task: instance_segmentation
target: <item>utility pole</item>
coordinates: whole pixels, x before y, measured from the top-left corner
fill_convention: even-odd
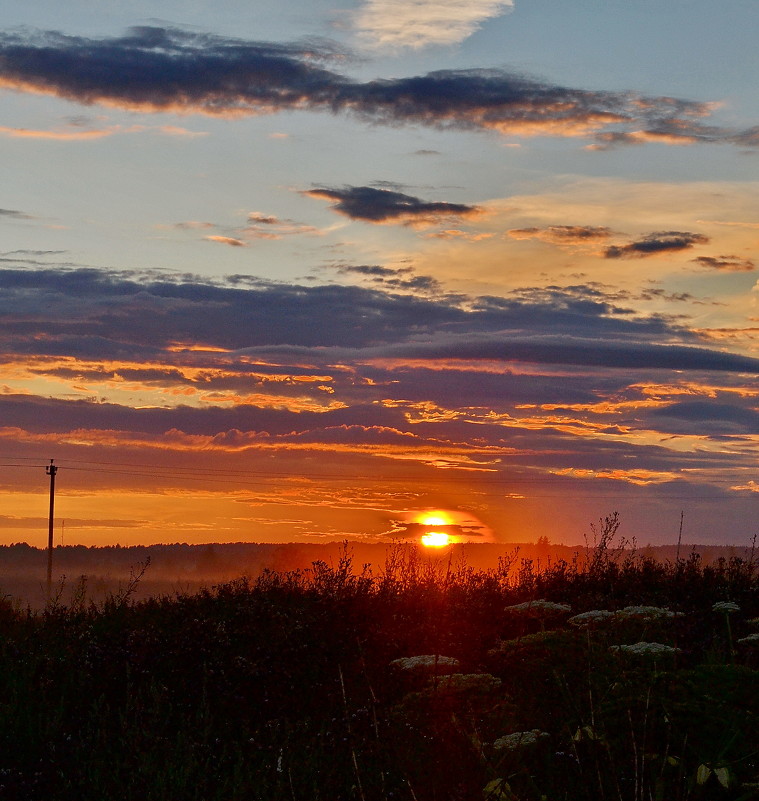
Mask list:
[[[47,571],[47,597],[49,602],[51,597],[52,587],[53,538],[54,528],[54,510],[55,488],[55,478],[58,468],[53,464],[54,460],[50,459],[50,465],[46,467],[46,474],[50,476],[49,513],[48,550]]]

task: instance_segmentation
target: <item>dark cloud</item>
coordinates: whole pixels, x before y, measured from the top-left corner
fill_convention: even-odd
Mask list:
[[[396,277],[400,275],[409,274],[412,268],[393,268],[377,265],[360,265],[340,264],[334,266],[338,273],[343,275],[354,274],[375,278],[381,278]]]
[[[451,359],[579,365],[613,368],[712,371],[732,371],[759,374],[759,359],[696,347],[619,342],[536,335],[526,340],[520,337],[472,336],[426,343],[397,345],[389,348],[377,348],[377,355],[411,359]]]
[[[320,362],[333,357],[322,348],[358,349],[403,345],[412,341],[422,346],[445,342],[450,348],[470,339],[481,344],[491,355],[497,347],[541,337],[548,331],[565,344],[574,340],[589,352],[617,344],[661,341],[662,335],[673,341],[696,342],[694,334],[661,316],[636,317],[607,298],[599,289],[561,288],[517,292],[511,297],[433,295],[429,298],[380,287],[329,285],[308,287],[267,282],[247,276],[232,276],[226,285],[184,276],[108,272],[91,269],[3,269],[0,287],[0,326],[7,348],[20,353],[68,354],[113,359],[138,353],[153,357],[180,342],[234,350],[267,347],[309,347]],[[408,274],[402,271],[378,276],[385,281],[414,282],[430,287],[428,277]],[[549,355],[552,347],[550,337],[539,350]],[[501,358],[516,358],[505,349]]]
[[[414,522],[394,521],[393,527],[386,535],[391,538],[410,539],[419,540],[423,535],[433,531],[447,534],[453,537],[473,538],[484,537],[486,533],[483,526],[455,524],[437,525],[432,526]]]
[[[646,416],[646,419],[659,424],[663,430],[685,434],[713,435],[759,435],[759,412],[754,408],[746,408],[737,405],[712,401],[695,400],[684,402],[673,403]]]
[[[735,272],[753,271],[756,267],[753,261],[749,259],[743,259],[737,256],[721,256],[717,257],[699,256],[691,261],[702,267],[712,270]]]
[[[696,342],[696,337],[674,321],[660,316],[636,317],[596,287],[547,288],[540,290],[521,290],[508,297],[437,295],[428,298],[397,292],[393,288],[332,285],[306,287],[262,281],[248,276],[232,276],[227,285],[185,276],[110,272],[91,269],[9,269],[3,269],[0,287],[0,332],[8,345],[25,352],[87,354],[115,357],[138,350],[148,355],[183,342],[233,350],[274,346],[359,349],[408,343],[452,343],[482,336],[493,337],[500,343],[543,338],[547,332],[565,343],[598,340],[600,344],[657,342],[665,335],[669,341]],[[379,274],[371,264],[369,273],[385,281],[426,283],[431,279],[404,272]],[[482,346],[491,352],[494,342],[482,340]]]
[[[277,217],[269,215],[265,215],[258,212],[251,212],[248,216],[248,222],[253,224],[262,225],[278,225],[282,223]]]
[[[339,189],[319,188],[308,190],[303,193],[311,197],[336,201],[330,208],[351,218],[375,223],[400,222],[407,224],[436,222],[447,217],[461,217],[474,216],[480,213],[479,207],[445,202],[429,202],[400,192],[364,186],[356,186]]]
[[[445,70],[418,76],[358,83],[324,66],[345,57],[326,42],[291,44],[246,41],[168,28],[138,27],[121,37],[99,39],[64,35],[56,32],[8,33],[0,35],[0,79],[5,87],[54,95],[87,105],[100,103],[147,111],[174,111],[220,115],[232,115],[302,109],[349,113],[372,122],[393,125],[408,123],[443,128],[486,129],[513,135],[585,136],[597,140],[595,147],[606,148],[616,144],[726,142],[750,147],[758,144],[756,130],[736,131],[705,125],[702,120],[713,112],[711,104],[668,97],[644,97],[631,92],[594,91],[565,87],[499,70]]]
[[[0,208],[0,219],[4,218],[13,219],[32,219],[29,215],[17,210],[4,209]]]
[[[39,257],[57,255],[64,255],[69,251],[59,250],[34,250],[22,249],[20,250],[9,251],[0,253],[0,256],[7,257],[18,255],[25,256],[34,256]]]
[[[325,411],[309,411],[297,412],[282,408],[261,407],[252,405],[191,407],[181,405],[171,408],[133,408],[114,403],[46,398],[29,395],[0,395],[0,409],[3,419],[34,433],[88,430],[140,432],[143,436],[158,437],[174,431],[201,436],[213,436],[220,432],[254,433],[264,437],[288,437],[295,441],[306,432],[321,429],[331,429],[337,432],[346,428],[355,432],[362,426],[391,431],[402,430],[406,425],[402,411],[373,404],[357,403],[348,408]]]
[[[604,252],[605,258],[613,259],[620,258],[642,258],[657,255],[661,253],[677,252],[689,249],[696,245],[705,244],[711,240],[704,235],[691,232],[667,231],[661,231],[649,234],[636,241],[623,245],[609,246]]]
[[[376,265],[350,265],[341,264],[332,266],[342,275],[358,275],[389,290],[404,292],[442,293],[442,285],[438,280],[430,276],[414,275],[412,268],[392,268]]]

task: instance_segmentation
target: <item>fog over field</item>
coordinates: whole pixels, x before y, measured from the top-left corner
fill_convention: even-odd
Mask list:
[[[561,560],[582,565],[593,550],[591,537],[588,542],[571,546],[551,544],[547,539],[535,543],[495,544],[456,544],[441,548],[426,548],[415,543],[368,544],[344,542],[319,545],[295,543],[279,544],[236,543],[191,545],[178,543],[164,545],[121,547],[56,546],[54,550],[53,599],[68,606],[77,597],[98,603],[127,592],[132,600],[194,593],[244,577],[256,580],[263,572],[312,571],[321,563],[332,568],[348,561],[354,574],[366,572],[374,576],[381,575],[400,560],[411,560],[422,568],[439,574],[463,568],[486,571],[508,570],[513,576],[528,560],[538,572]],[[21,543],[0,547],[0,594],[14,605],[40,607],[46,603],[46,579],[47,551]],[[692,545],[638,546],[621,540],[611,549],[619,561],[650,556],[661,561],[685,559],[695,552],[699,554],[704,565],[735,557],[752,559],[753,551],[750,543],[745,546]]]

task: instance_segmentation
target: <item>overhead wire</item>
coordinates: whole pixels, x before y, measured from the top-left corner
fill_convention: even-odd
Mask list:
[[[366,474],[329,472],[309,473],[293,471],[284,471],[198,467],[107,461],[56,459],[55,464],[61,469],[84,472],[107,473],[148,477],[164,477],[168,474],[180,473],[189,478],[204,478],[216,476],[241,477],[249,476],[279,478],[329,479],[342,480],[349,478],[353,480],[384,482],[414,481],[423,482],[450,482],[453,476],[447,475],[430,476],[408,475]],[[567,474],[554,474],[550,476],[515,477],[486,477],[470,467],[452,467],[444,468],[448,471],[460,471],[472,476],[478,473],[477,484],[503,484],[514,485],[552,483],[566,479],[585,479],[614,480],[611,476],[601,475],[586,476]],[[708,483],[735,483],[736,478],[723,479],[711,478]],[[103,470],[102,467],[145,468],[145,470]],[[37,467],[47,467],[48,463],[33,465],[8,464],[0,466]],[[672,480],[686,480],[694,476],[682,475]],[[12,457],[18,460],[27,459],[31,461],[33,457]],[[96,465],[90,468],[77,465]]]

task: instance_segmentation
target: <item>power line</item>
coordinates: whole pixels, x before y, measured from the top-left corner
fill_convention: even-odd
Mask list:
[[[59,467],[66,470],[161,478],[166,475],[203,478],[216,476],[241,477],[250,476],[278,478],[283,477],[289,478],[351,480],[387,482],[391,481],[448,482],[462,478],[462,476],[443,475],[433,476],[405,475],[395,476],[358,474],[354,472],[339,473],[335,472],[321,472],[314,474],[292,471],[248,470],[238,470],[226,468],[203,468],[153,464],[86,460],[59,459]],[[445,468],[446,472],[462,471],[468,476],[477,476],[477,484],[507,484],[512,485],[554,483],[563,480],[619,480],[607,475],[586,476],[567,474],[554,474],[550,476],[516,477],[486,477],[468,467]],[[103,467],[145,468],[145,470],[106,470],[82,467],[76,465],[93,465]],[[737,478],[705,479],[711,484],[736,482]],[[44,465],[0,464],[0,467],[38,467]],[[696,476],[676,476],[670,480],[692,480]],[[756,473],[750,468],[742,468],[746,472]]]

